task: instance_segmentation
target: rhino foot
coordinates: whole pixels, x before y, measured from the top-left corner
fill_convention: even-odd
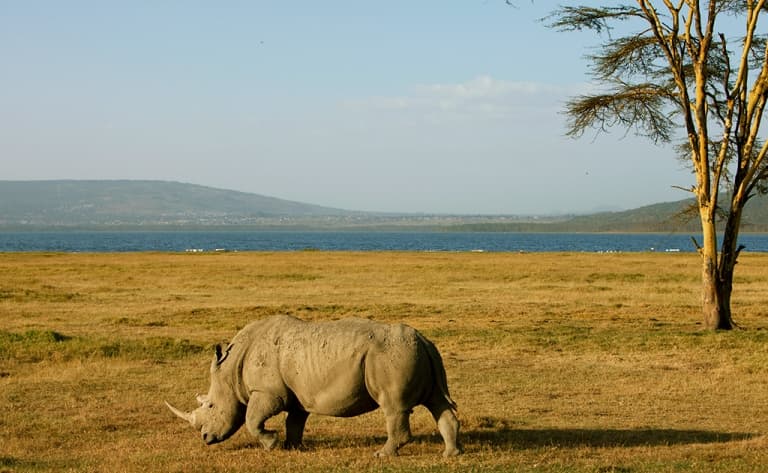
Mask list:
[[[278,437],[276,432],[266,431],[259,435],[258,439],[262,446],[267,450],[272,450],[276,445],[278,441]]]
[[[374,453],[374,457],[378,458],[393,457],[398,456],[398,452],[396,450],[392,450],[388,449],[386,447]]]
[[[443,453],[443,457],[447,458],[457,456],[461,454],[463,452],[458,448],[454,447],[452,448],[446,448]]]
[[[302,443],[298,443],[290,442],[287,439],[283,444],[283,448],[286,450],[305,450],[304,446]]]

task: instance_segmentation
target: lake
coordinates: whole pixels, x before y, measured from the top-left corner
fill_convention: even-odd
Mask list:
[[[532,252],[633,252],[650,251],[691,252],[695,250],[689,233],[663,234],[659,233],[623,234],[542,233],[404,232],[322,231],[57,231],[53,232],[0,232],[0,252],[21,252],[42,251],[65,252],[125,252],[148,251],[178,252],[193,251],[294,251],[310,250],[333,251],[443,251]],[[768,234],[744,234],[739,243],[746,245],[746,251],[768,252]]]

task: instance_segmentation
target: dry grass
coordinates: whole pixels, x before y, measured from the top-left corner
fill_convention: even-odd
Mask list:
[[[768,469],[768,309],[765,304],[768,275],[768,256],[744,254],[738,267],[734,305],[737,320],[746,330],[709,334],[699,326],[699,258],[685,254],[610,254],[342,253],[302,252],[292,253],[164,254],[0,254],[0,400],[6,408],[0,419],[0,471],[333,471],[756,472]],[[354,315],[386,321],[403,321],[427,333],[443,352],[452,392],[460,407],[465,455],[446,461],[439,456],[442,447],[426,410],[418,409],[412,419],[416,441],[403,449],[398,459],[378,460],[370,455],[384,439],[383,420],[378,412],[352,419],[309,417],[305,452],[262,451],[244,429],[227,443],[205,447],[195,432],[164,409],[164,398],[182,407],[194,407],[193,394],[206,390],[211,344],[227,341],[245,322],[274,313],[290,313],[307,319],[324,320]],[[270,425],[281,430],[279,418]]]

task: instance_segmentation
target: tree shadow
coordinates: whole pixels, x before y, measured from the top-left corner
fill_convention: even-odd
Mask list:
[[[707,444],[746,440],[753,438],[757,434],[706,431],[700,430],[656,429],[522,429],[502,427],[497,429],[479,429],[462,432],[461,437],[464,445],[479,444],[490,445],[496,447],[518,449],[529,449],[547,446],[555,446],[567,448],[589,447],[596,448],[614,448],[644,446],[664,446],[694,444]]]

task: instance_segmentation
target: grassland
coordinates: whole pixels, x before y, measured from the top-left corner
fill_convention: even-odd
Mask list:
[[[710,334],[699,325],[699,258],[686,254],[545,254],[351,253],[299,252],[293,253],[158,254],[0,254],[0,471],[186,471],[345,471],[694,472],[768,472],[768,255],[743,254],[737,269],[734,311],[742,330]],[[441,459],[441,442],[425,409],[417,409],[411,421],[416,440],[393,459],[373,459],[372,452],[385,440],[382,414],[377,412],[351,419],[309,417],[305,451],[262,451],[244,429],[227,442],[206,448],[197,433],[166,410],[163,399],[185,408],[195,407],[194,394],[205,391],[213,343],[225,342],[248,321],[276,313],[288,313],[316,321],[352,316],[409,323],[433,339],[443,354],[452,393],[459,405],[465,456]],[[267,425],[282,431],[282,417]]]

